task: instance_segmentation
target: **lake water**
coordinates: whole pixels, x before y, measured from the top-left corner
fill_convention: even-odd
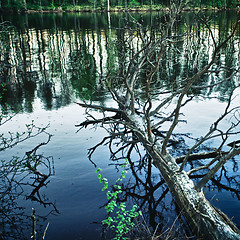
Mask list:
[[[46,206],[25,198],[32,192],[32,187],[23,185],[24,192],[11,199],[12,205],[4,203],[1,211],[2,217],[0,231],[4,233],[2,239],[29,239],[31,222],[32,207],[36,209],[39,238],[48,222],[50,223],[46,235],[47,240],[100,239],[102,230],[100,222],[107,216],[103,206],[107,201],[98,181],[95,166],[88,159],[88,150],[100,142],[107,134],[103,128],[86,128],[80,130],[75,126],[85,120],[85,110],[75,103],[91,99],[96,103],[105,105],[112,104],[111,98],[101,86],[102,77],[107,74],[107,68],[114,68],[126,49],[118,43],[124,41],[127,31],[124,27],[128,23],[129,28],[134,24],[128,22],[134,17],[147,26],[156,25],[158,19],[162,17],[163,13],[141,14],[110,14],[65,13],[53,14],[35,14],[27,15],[11,14],[0,16],[7,26],[10,33],[5,43],[8,48],[3,58],[7,66],[0,77],[7,79],[7,89],[1,104],[7,103],[13,110],[22,109],[17,115],[1,127],[1,133],[24,131],[26,124],[30,124],[33,119],[35,125],[41,127],[49,126],[46,131],[53,135],[48,144],[40,148],[39,152],[54,159],[54,170],[46,186],[40,188],[40,194],[45,203],[52,203]],[[157,188],[151,193],[147,193],[146,186],[156,185],[161,179],[157,170],[152,166],[150,181],[148,165],[144,167],[140,164],[136,171],[138,179],[129,168],[125,185],[129,192],[135,191],[127,197],[129,204],[136,203],[141,206],[146,220],[154,228],[159,222],[161,226],[171,226],[177,215],[169,193],[160,201],[167,187]],[[212,49],[208,31],[203,25],[194,25],[190,26],[197,29],[199,42],[185,38],[179,44],[179,49],[184,49],[181,55],[170,52],[166,55],[166,61],[161,63],[164,70],[159,72],[156,89],[168,84],[171,88],[176,87],[187,74],[193,73],[207,62]],[[182,110],[188,123],[179,125],[177,132],[191,133],[193,137],[199,137],[208,130],[210,125],[225,108],[226,104],[224,98],[239,82],[239,73],[232,80],[218,88],[211,89],[210,92],[200,92],[205,96],[191,102]],[[240,227],[240,213],[239,156],[227,164],[205,190],[207,198],[224,212]],[[120,174],[118,167],[125,159],[113,162],[108,146],[100,146],[93,155],[92,161],[103,170],[102,174],[113,184]],[[210,26],[214,35],[219,41],[226,37],[234,23],[234,12],[206,12],[205,16],[212,19]],[[230,68],[239,67],[239,28],[235,37],[224,49],[218,59],[218,63],[224,63]],[[42,134],[0,154],[2,159],[10,159],[12,155],[22,156],[38,144],[47,139],[46,135]],[[176,33],[180,33],[186,23],[192,25],[193,13],[185,13],[181,16],[183,20],[176,28]],[[225,75],[205,77],[204,81],[210,83],[218,77],[227,79],[233,72],[227,71]],[[131,159],[137,163],[146,163],[147,159],[134,152]],[[187,148],[194,140],[187,137],[182,147]],[[232,104],[239,105],[239,88],[235,93],[236,97]],[[218,140],[208,143],[207,147],[217,147]],[[197,51],[204,52],[203,57],[196,56]],[[234,136],[230,140],[237,140],[239,136]],[[31,182],[31,177],[23,181]],[[226,120],[222,127],[228,126]],[[140,149],[141,154],[144,155],[144,150]],[[141,185],[139,179],[146,183]],[[195,95],[200,95],[197,89]],[[10,221],[8,216],[14,216]]]

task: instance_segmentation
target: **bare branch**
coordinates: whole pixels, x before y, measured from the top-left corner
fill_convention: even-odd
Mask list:
[[[82,107],[87,108],[93,109],[100,110],[103,112],[105,111],[108,112],[123,113],[122,111],[116,108],[105,107],[103,106],[92,104],[80,103],[74,102],[77,104]]]
[[[230,152],[224,155],[220,158],[219,157],[219,161],[208,173],[208,174],[203,177],[202,180],[200,180],[196,186],[196,188],[198,191],[202,191],[201,190],[205,185],[216,173],[227,161],[235,156],[240,154],[240,148],[233,148]]]
[[[192,85],[195,81],[197,79],[207,72],[213,64],[218,53],[222,47],[224,45],[232,38],[237,28],[239,22],[238,19],[240,12],[240,6],[237,15],[237,20],[231,33],[224,41],[217,46],[215,46],[210,62],[201,70],[188,80],[187,84],[186,85],[182,91],[178,99],[178,101],[175,110],[174,119],[172,124],[169,129],[166,137],[163,143],[162,149],[162,153],[165,155],[166,154],[166,150],[167,144],[173,131],[177,125],[182,102],[184,97]]]
[[[196,142],[189,150],[184,159],[180,168],[182,171],[185,165],[188,160],[189,155],[193,152],[193,150],[200,146],[202,143],[212,138],[217,138],[215,137],[222,136],[223,138],[224,134],[226,137],[231,135],[230,130],[232,130],[232,128],[235,128],[235,125],[230,126],[230,127],[226,133],[219,131],[221,133],[214,135],[212,135],[214,132],[218,130],[219,129],[217,129],[220,122],[228,115],[235,110],[236,110],[240,107],[236,107],[229,110],[233,94],[233,90],[229,97],[227,105],[224,112],[212,125],[207,133]],[[223,140],[225,141],[228,139],[226,138]],[[232,134],[237,134],[236,132]],[[220,148],[222,146],[221,144]],[[239,123],[238,121],[238,123],[237,126]]]
[[[228,152],[220,151],[222,152],[216,151],[213,151],[209,152],[203,152],[194,154],[190,154],[188,157],[188,161],[192,161],[197,160],[213,158],[218,157],[220,155],[226,154]],[[185,158],[185,154],[184,156],[178,157],[175,159],[178,164],[182,163]]]

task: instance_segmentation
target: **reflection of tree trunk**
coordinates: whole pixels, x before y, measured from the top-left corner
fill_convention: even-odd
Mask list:
[[[75,48],[78,49],[79,49],[79,45],[78,40],[79,36],[78,36],[80,29],[81,25],[80,27],[80,23],[79,18],[76,17],[76,15],[74,15],[74,28],[75,42]]]
[[[10,81],[9,83],[8,80],[10,75],[11,75],[10,71],[11,67],[10,56],[10,51],[6,51],[4,55],[3,62],[2,61],[3,66],[3,68],[1,64],[2,71],[3,73],[2,78],[0,82],[2,85],[4,82],[3,83],[4,79],[6,82],[4,83],[11,85]]]
[[[27,7],[26,0],[23,0],[24,10],[27,10]]]
[[[56,37],[57,45],[56,47],[58,52],[57,55],[59,59],[59,70],[60,74],[61,90],[61,94],[63,99],[68,102],[70,94],[69,93],[70,91],[69,86],[66,75],[66,66],[64,50],[65,50],[64,47],[65,42],[64,33],[63,31],[59,32],[56,29]]]
[[[26,53],[25,42],[24,35],[19,35],[20,42],[21,46],[23,61],[23,81],[26,82],[27,80],[27,66]]]
[[[99,27],[97,30],[97,41],[99,56],[100,61],[99,62],[100,72],[100,76],[103,76],[103,54],[102,56],[103,52],[101,42],[101,32],[99,31]]]
[[[94,0],[93,4],[93,8],[95,12],[96,10],[96,0]]]
[[[29,59],[30,63],[32,62],[31,47],[30,46],[31,38],[29,30],[28,16],[26,13],[25,18],[26,25],[27,35],[27,41],[26,43],[28,47],[28,51]],[[29,64],[29,71],[32,72],[32,65],[33,64]]]
[[[92,55],[95,56],[96,51],[95,47],[96,49],[95,41],[95,37],[93,29],[91,32],[92,38]]]
[[[40,74],[44,75],[43,72],[43,66],[42,62],[41,58],[42,60],[41,55],[41,46],[39,34],[39,32],[36,28],[36,32],[38,47],[38,60],[39,70]]]
[[[45,49],[45,42],[43,32],[41,27],[40,32],[42,46],[41,49],[42,54],[43,70],[43,78],[45,84],[47,80],[48,81],[46,68],[46,64]]]
[[[107,11],[110,12],[110,0],[107,0]]]
[[[39,0],[39,3],[40,11],[42,11],[42,0]]]
[[[111,32],[111,21],[110,14],[109,10],[107,14],[108,16],[108,27]]]

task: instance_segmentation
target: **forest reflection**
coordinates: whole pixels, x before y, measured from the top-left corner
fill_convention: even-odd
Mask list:
[[[42,14],[7,16],[1,16],[2,22],[8,21],[15,26],[10,28],[7,23],[0,27],[7,29],[5,36],[1,40],[1,65],[0,82],[5,84],[6,91],[1,103],[7,103],[14,109],[21,107],[27,112],[32,112],[34,102],[38,98],[42,102],[45,109],[55,109],[69,104],[75,98],[97,100],[103,103],[107,98],[102,88],[101,81],[106,76],[107,70],[111,69],[111,77],[115,79],[116,84],[122,85],[118,79],[126,70],[125,63],[129,56],[134,54],[127,45],[132,45],[136,50],[140,48],[137,32],[135,39],[128,39],[128,31],[134,31],[134,22],[140,21],[146,30],[154,32],[155,37],[161,36],[161,29],[158,29],[158,22],[167,20],[165,13],[152,13],[143,15],[116,14],[111,15],[111,26],[108,22],[107,15],[103,14],[57,14],[48,15]],[[180,20],[173,30],[175,35],[183,35],[182,41],[177,42],[178,49],[170,46],[160,65],[159,70],[155,80],[153,88],[157,93],[159,89],[175,90],[179,85],[184,84],[184,80],[207,63],[212,49],[212,42],[210,34],[205,25],[201,22],[201,18],[211,18],[210,27],[213,34],[219,41],[227,36],[234,22],[234,16],[229,12],[222,12],[218,15],[212,12],[197,16],[193,13],[183,13]],[[198,83],[213,84],[220,80],[237,74],[231,69],[238,67],[239,59],[239,43],[236,36],[224,48],[222,53],[218,57],[214,67],[217,72],[209,77],[207,73]],[[210,91],[195,86],[192,91],[196,95],[200,93],[208,96],[217,91],[220,97],[233,89],[237,80],[234,76],[219,87],[212,87]],[[229,67],[219,76],[217,70],[223,61]],[[204,55],[197,54],[204,51]],[[117,73],[115,69],[122,69]],[[142,76],[147,73],[142,72]]]

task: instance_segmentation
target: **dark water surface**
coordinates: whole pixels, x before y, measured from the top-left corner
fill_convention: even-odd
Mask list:
[[[127,35],[127,30],[122,27],[133,24],[128,21],[133,18],[126,14],[112,14],[109,19],[106,14],[65,13],[60,14],[1,15],[1,22],[9,22],[13,27],[9,28],[10,35],[6,42],[11,44],[3,60],[11,65],[4,74],[8,82],[8,89],[2,101],[17,110],[21,106],[22,112],[17,114],[12,120],[1,126],[1,132],[16,131],[24,131],[24,125],[30,123],[33,119],[36,126],[43,127],[50,124],[47,131],[53,135],[52,140],[39,151],[47,156],[53,156],[54,162],[54,174],[49,179],[49,183],[40,190],[41,195],[54,205],[47,206],[25,199],[25,193],[14,200],[15,204],[24,208],[25,216],[31,216],[33,206],[39,216],[46,216],[46,219],[39,218],[40,236],[48,222],[50,223],[46,235],[47,240],[100,239],[101,231],[100,223],[106,216],[104,208],[100,208],[106,203],[106,197],[98,181],[94,165],[88,160],[87,151],[103,139],[108,134],[101,128],[83,129],[78,132],[75,126],[85,120],[85,110],[73,102],[92,99],[98,104],[112,104],[112,100],[102,87],[100,76],[105,76],[107,68],[114,68],[126,49],[117,43]],[[156,83],[156,89],[167,83],[174,89],[187,74],[195,73],[197,67],[204,66],[208,61],[212,49],[208,31],[203,25],[192,25],[200,37],[195,39],[185,39],[178,44],[183,55],[177,55],[169,51],[162,65],[162,70],[159,74]],[[217,98],[206,99],[200,98],[189,103],[183,110],[186,119],[189,124],[178,125],[177,132],[191,133],[193,137],[199,137],[207,132],[211,124],[224,109],[226,105],[224,98],[239,81],[239,74],[231,81],[205,92],[196,90],[195,95],[213,96]],[[236,225],[240,226],[240,193],[239,176],[240,158],[236,157],[228,163],[212,183],[205,189],[207,198],[235,221]],[[171,225],[177,215],[169,193],[159,203],[158,200],[164,192],[166,185],[161,189],[157,189],[152,197],[146,196],[141,210],[147,213],[146,220],[154,227],[159,223],[163,225]],[[219,40],[227,36],[234,22],[234,13],[218,12],[204,13],[212,19],[211,28],[214,35]],[[120,174],[109,159],[110,155],[108,146],[100,146],[93,156],[93,160],[103,171],[103,175],[108,178],[113,185]],[[230,67],[239,67],[239,45],[239,29],[236,36],[224,49],[218,60]],[[21,155],[46,139],[41,135],[24,142],[3,153],[1,158],[7,159],[14,155]],[[133,16],[147,26],[154,26],[162,13],[133,14]],[[29,217],[24,220],[16,217],[15,221],[20,233],[15,239],[30,239],[30,231],[28,226],[22,233],[20,229],[31,221]],[[191,25],[194,13],[184,13],[181,17],[185,20],[176,27],[176,33],[183,31],[185,24]],[[202,81],[209,83],[214,82],[216,78],[228,78],[232,73],[226,72],[224,76],[206,76]],[[152,167],[151,179],[152,185],[157,183],[161,180],[158,171]],[[129,169],[127,176],[126,187],[135,186],[135,178]],[[147,181],[148,168],[139,168],[137,172],[141,180]],[[5,232],[10,224],[5,216],[2,220],[0,231]],[[130,204],[137,202],[140,206],[143,198],[128,198]],[[145,195],[143,186],[135,187],[137,195]],[[239,92],[238,88],[233,105],[239,105]],[[209,142],[207,147],[216,147],[219,140]],[[187,147],[194,140],[186,138],[183,147]],[[204,53],[201,59],[196,55],[197,50]],[[139,156],[135,153],[132,160],[138,162]],[[224,122],[222,127],[226,128],[228,123]],[[239,136],[235,136],[230,140],[236,140]],[[14,206],[9,214],[14,214]],[[30,187],[25,190],[31,192]],[[4,239],[13,239],[9,237]]]

